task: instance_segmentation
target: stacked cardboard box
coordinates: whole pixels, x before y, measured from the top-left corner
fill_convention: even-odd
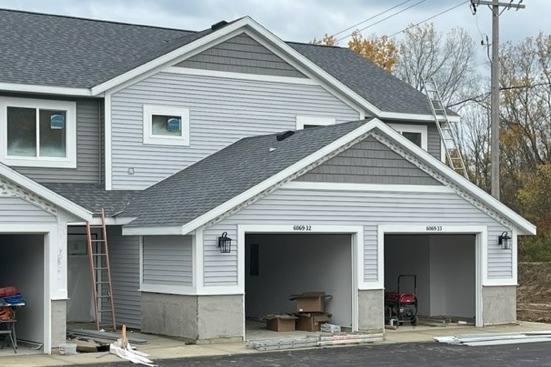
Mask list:
[[[307,331],[320,331],[320,325],[331,320],[331,315],[325,312],[325,300],[331,298],[331,296],[325,294],[325,292],[305,292],[299,295],[293,295],[288,298],[291,300],[295,300],[297,313],[296,330]]]
[[[295,331],[295,323],[298,317],[292,315],[282,314],[277,314],[275,315],[269,315],[265,316],[267,323],[267,329],[269,330],[281,332],[286,331]]]

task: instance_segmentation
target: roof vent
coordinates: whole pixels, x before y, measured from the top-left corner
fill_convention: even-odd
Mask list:
[[[211,30],[214,31],[218,30],[228,25],[228,22],[224,20],[221,21],[216,23],[212,25],[211,26]]]
[[[277,141],[282,141],[293,135],[296,132],[291,130],[290,131],[286,131],[278,134],[276,136]]]

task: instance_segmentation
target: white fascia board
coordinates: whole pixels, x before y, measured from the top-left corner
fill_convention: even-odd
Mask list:
[[[33,93],[61,95],[80,96],[93,96],[92,91],[87,88],[79,88],[61,87],[42,85],[16,84],[18,83],[0,83],[0,90],[15,92],[22,92]]]
[[[398,120],[416,121],[421,122],[421,121],[426,122],[435,122],[435,119],[433,115],[423,114],[400,113],[392,112],[386,112],[382,111],[377,117],[385,119]],[[460,122],[460,116],[447,116],[448,120],[451,122],[457,123]],[[444,116],[439,115],[440,118]],[[428,99],[427,102],[428,104]]]
[[[520,228],[519,234],[536,234],[536,226],[531,223],[483,190],[458,173],[454,171],[442,162],[402,136],[389,126],[375,119],[368,124],[376,124],[378,128],[389,137],[397,142],[405,148],[410,151],[460,188],[464,190],[473,196],[479,198],[485,205],[502,214]]]
[[[91,212],[60,195],[39,184],[34,181],[3,164],[0,164],[0,175],[4,177],[39,196],[70,213],[87,221],[92,219],[92,212]]]
[[[377,127],[385,125],[381,120],[373,119],[372,121],[361,126],[310,155],[290,166],[264,181],[240,194],[215,208],[186,224],[182,228],[182,234],[187,234],[193,230],[204,225],[218,216],[257,195],[295,173],[345,145],[357,138]]]
[[[138,235],[142,236],[151,235],[180,235],[189,234],[190,230],[188,233],[183,233],[182,226],[150,227],[127,227],[123,226],[122,230],[122,234],[126,236],[127,235]]]

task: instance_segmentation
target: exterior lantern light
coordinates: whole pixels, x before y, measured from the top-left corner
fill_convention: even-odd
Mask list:
[[[498,244],[501,245],[504,250],[512,249],[511,248],[511,241],[512,237],[508,235],[508,232],[503,232],[502,234],[498,236]]]
[[[230,253],[231,251],[231,243],[232,239],[228,237],[227,236],[227,232],[223,232],[221,236],[219,237],[218,238],[218,246],[220,250],[220,253]]]

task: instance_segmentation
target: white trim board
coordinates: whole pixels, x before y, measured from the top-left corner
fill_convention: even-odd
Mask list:
[[[85,96],[89,97],[93,95],[91,90],[87,88],[55,87],[56,86],[38,85],[24,84],[12,83],[0,83],[0,90],[10,91],[15,92],[22,92],[55,95],[80,96]]]
[[[447,186],[441,185],[426,185],[378,184],[367,184],[345,183],[321,182],[297,181],[292,181],[283,185],[282,188],[289,189],[328,191],[355,191],[378,192],[404,192],[427,193],[454,193],[453,189]]]
[[[384,238],[385,234],[419,234],[428,235],[451,234],[476,234],[475,244],[476,248],[475,253],[476,258],[475,263],[476,280],[475,283],[475,301],[476,313],[475,317],[476,327],[483,327],[483,310],[482,289],[487,278],[487,247],[488,231],[486,226],[465,226],[443,225],[436,231],[432,231],[432,226],[422,225],[377,225],[378,239],[378,249],[377,253],[378,259],[378,277],[384,288]]]

